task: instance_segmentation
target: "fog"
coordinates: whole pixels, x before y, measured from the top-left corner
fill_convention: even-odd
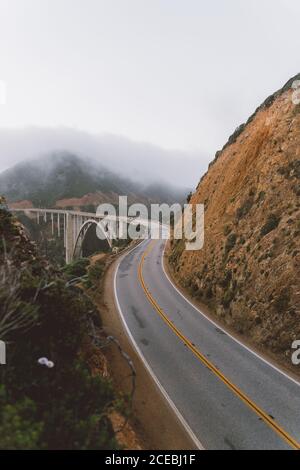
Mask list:
[[[206,162],[199,153],[186,151],[166,150],[152,144],[135,142],[124,137],[107,134],[100,136],[69,128],[30,128],[26,129],[0,129],[0,172],[26,159],[30,160],[43,157],[43,162],[45,155],[62,151],[70,152],[79,156],[90,158],[120,175],[142,183],[166,182],[176,186],[193,188],[198,182],[202,173],[206,170]]]
[[[239,125],[244,122],[263,101],[298,72],[300,44],[299,26],[300,0],[147,0],[0,0],[0,170],[26,158],[32,158],[53,150],[63,150],[86,155],[138,179],[162,179],[185,186],[195,186],[215,154]]]

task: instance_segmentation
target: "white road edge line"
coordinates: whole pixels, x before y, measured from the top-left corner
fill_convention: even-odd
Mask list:
[[[240,341],[232,335],[225,329],[221,326],[215,322],[204,313],[195,305],[187,298],[184,295],[177,287],[173,282],[166,271],[164,266],[164,262],[166,247],[167,242],[165,242],[164,247],[161,258],[161,263],[163,271],[167,279],[171,285],[183,299],[199,313],[207,320],[216,327],[224,333],[234,341],[256,357],[269,366],[281,374],[286,378],[293,382],[298,386],[300,386],[300,382],[295,379],[286,373],[281,369],[277,367],[264,358],[247,346]]]
[[[123,259],[142,245],[146,242],[141,242],[143,243],[138,245],[123,255],[118,262],[114,274],[114,292],[115,300],[119,313],[121,319],[126,332],[133,346],[137,353],[140,357],[145,367],[158,388],[164,397],[175,414],[189,436],[199,450],[205,450],[204,446],[201,443],[195,435],[190,427],[174,403],[161,384],[156,376],[154,372],[146,360],[143,354],[135,340],[126,322],[118,299],[117,292],[117,288],[116,284],[119,267]]]

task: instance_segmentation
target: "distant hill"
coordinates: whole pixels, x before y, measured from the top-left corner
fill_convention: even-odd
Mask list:
[[[300,104],[294,104],[292,98],[294,80],[300,80],[300,74],[288,82],[284,87],[266,100],[244,125],[240,126],[212,163],[207,173],[200,182],[190,202],[205,204],[205,243],[203,251],[187,252],[182,241],[173,243],[170,259],[179,282],[190,290],[194,297],[209,305],[211,309],[223,322],[249,337],[258,344],[286,358],[290,357],[292,340],[300,337],[300,176]]]
[[[185,201],[188,190],[181,190],[162,184],[154,184],[146,187],[138,182],[134,182],[134,174],[132,181],[122,177],[108,170],[95,161],[66,152],[56,152],[31,161],[25,161],[0,174],[0,193],[6,197],[9,203],[17,206],[56,207],[89,209],[91,211],[101,203],[105,202],[118,203],[118,195],[127,195],[130,203],[138,202],[147,204],[164,202],[169,203]]]

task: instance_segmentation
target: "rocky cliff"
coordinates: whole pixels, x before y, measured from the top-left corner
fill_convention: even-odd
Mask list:
[[[203,250],[196,252],[184,251],[184,242],[173,242],[170,254],[170,263],[179,282],[190,291],[193,296],[209,306],[214,314],[237,331],[250,337],[254,342],[284,356],[290,355],[292,341],[300,335],[300,106],[294,98],[292,84],[300,78],[300,73],[262,104],[245,125],[240,126],[214,160],[192,196],[191,203],[205,203],[205,244]]]

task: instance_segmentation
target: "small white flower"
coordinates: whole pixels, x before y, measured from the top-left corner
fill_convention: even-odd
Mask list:
[[[38,359],[38,364],[40,365],[47,366],[48,364],[48,359],[45,357],[41,357],[43,358]]]
[[[55,366],[54,362],[47,360],[49,359],[45,357],[41,357],[43,358],[38,359],[38,364],[44,366],[46,366],[48,368],[53,368]]]

